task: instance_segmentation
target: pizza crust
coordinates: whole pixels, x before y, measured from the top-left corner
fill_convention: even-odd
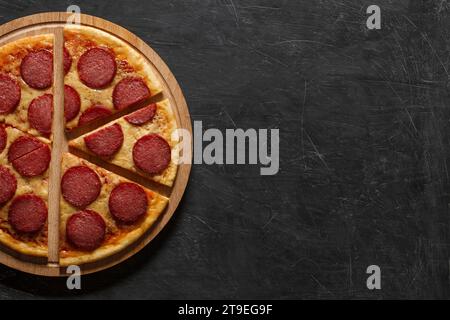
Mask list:
[[[48,248],[46,243],[41,245],[37,245],[32,242],[20,240],[20,241],[5,232],[1,231],[0,234],[0,242],[10,248],[19,253],[26,255],[38,257],[48,257]],[[47,228],[46,224],[43,228]]]
[[[115,87],[123,78],[130,76],[138,76],[143,78],[151,92],[151,97],[162,92],[162,87],[150,63],[136,50],[118,38],[106,32],[86,26],[69,25],[64,28],[65,47],[71,55],[72,59],[71,69],[65,77],[65,84],[71,86],[80,94],[81,102],[81,110],[77,117],[66,124],[66,128],[70,130],[78,126],[79,118],[83,112],[93,105],[97,104],[105,107],[114,113],[118,110],[113,107],[112,94]],[[117,65],[117,73],[114,79],[110,85],[103,89],[92,89],[83,84],[80,80],[78,75],[77,68],[78,61],[81,56],[87,49],[98,46],[108,48],[115,53]]]
[[[20,67],[22,60],[28,53],[36,50],[45,49],[53,52],[53,46],[54,38],[53,34],[44,34],[20,39],[12,42],[0,47],[0,73],[6,73],[13,77],[19,84],[21,88],[21,100],[15,112],[5,115],[0,115],[0,122],[4,122],[23,131],[36,136],[42,136],[38,131],[30,126],[28,120],[28,107],[32,100],[47,93],[53,94],[53,86],[45,90],[39,90],[29,87],[22,78],[20,74]],[[50,140],[44,139],[48,142]]]
[[[134,242],[144,234],[154,223],[162,213],[167,205],[168,199],[156,193],[144,188],[148,196],[149,202],[149,208],[147,214],[140,223],[127,227],[118,226],[111,214],[110,216],[108,202],[110,193],[118,184],[130,181],[107,171],[92,164],[87,161],[70,154],[64,154],[62,164],[62,173],[72,167],[82,165],[86,166],[97,172],[102,182],[102,189],[99,198],[92,204],[86,208],[95,211],[101,215],[105,221],[107,226],[107,236],[103,245],[99,248],[92,252],[85,252],[77,250],[70,245],[66,240],[66,224],[71,215],[81,210],[72,206],[61,197],[60,222],[60,239],[62,245],[60,253],[60,266],[77,265],[96,261],[117,253]]]

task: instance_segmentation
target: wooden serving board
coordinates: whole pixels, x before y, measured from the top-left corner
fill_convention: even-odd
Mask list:
[[[20,38],[45,33],[51,33],[55,34],[54,53],[54,104],[53,139],[52,160],[50,168],[49,197],[48,238],[49,254],[48,259],[36,258],[20,255],[5,247],[0,245],[0,263],[21,271],[37,275],[57,277],[67,275],[66,269],[59,266],[59,214],[61,170],[60,166],[62,153],[68,150],[68,136],[64,133],[63,96],[64,82],[62,68],[62,64],[57,62],[62,62],[63,28],[72,14],[56,12],[50,12],[23,17],[0,26],[0,46]],[[155,97],[155,101],[166,99],[170,100],[179,127],[187,130],[192,134],[191,120],[186,102],[182,92],[175,78],[167,66],[154,50],[136,36],[118,25],[97,17],[81,14],[80,19],[81,25],[91,26],[107,32],[125,41],[146,57],[153,66],[155,72],[163,86],[163,93]],[[104,164],[105,168],[131,179],[140,184],[164,195],[170,199],[167,209],[156,223],[143,237],[121,252],[97,262],[83,265],[81,266],[82,274],[94,273],[111,267],[129,258],[139,251],[158,235],[171,218],[180,202],[188,182],[191,168],[191,164],[183,164],[179,166],[176,180],[172,188],[160,186],[141,177],[136,176]],[[121,114],[116,114],[113,119],[118,118]],[[95,159],[88,159],[95,163]]]

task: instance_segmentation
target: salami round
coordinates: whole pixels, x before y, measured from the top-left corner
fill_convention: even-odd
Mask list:
[[[7,133],[4,126],[0,125],[0,153],[2,153],[6,146],[7,142]]]
[[[98,89],[104,88],[112,82],[116,74],[117,67],[114,55],[108,50],[97,47],[87,50],[80,58],[77,67],[80,80],[87,86],[91,88]]]
[[[70,54],[66,48],[65,46],[63,49],[63,64],[64,74],[67,74],[70,70],[72,63],[72,58]]]
[[[50,149],[46,144],[44,146],[29,153],[11,162],[14,168],[21,176],[30,178],[41,175],[49,168],[51,157],[51,153]]]
[[[70,168],[66,171],[62,179],[61,187],[62,189],[62,194],[65,200],[72,205],[77,208],[83,209],[95,201],[100,194],[101,188],[101,181],[97,174],[91,169],[85,166],[78,166]]]
[[[104,158],[108,158],[112,156],[119,151],[123,144],[124,138],[121,126],[119,124],[115,124],[105,128],[85,137],[84,140],[87,147],[91,152],[100,157]]]
[[[43,135],[48,137],[51,133],[52,129],[53,103],[53,96],[50,94],[46,94],[41,96],[34,99],[30,104],[28,110],[28,119],[30,126],[38,131]]]
[[[88,109],[80,116],[78,126],[83,126],[93,121],[110,116],[112,113],[110,110],[103,106],[99,105],[94,105]]]
[[[168,167],[170,163],[171,159],[171,151],[170,147],[167,142],[163,138],[156,134],[150,134],[145,136],[138,140],[134,146],[133,151],[133,159],[136,166],[140,169],[147,173],[152,174],[156,174],[160,173]]]
[[[3,205],[12,199],[17,189],[17,182],[16,178],[7,168],[0,166],[0,206]]]
[[[9,209],[8,220],[15,230],[19,232],[26,233],[33,233],[37,232],[42,229],[47,219],[48,212],[47,207],[44,201],[39,197],[35,195],[29,194],[16,197],[13,201]]]
[[[28,136],[21,136],[14,141],[9,148],[8,153],[8,162],[12,162],[38,149],[46,146],[44,143],[35,138]]]
[[[66,122],[68,122],[72,120],[77,116],[80,111],[81,103],[80,96],[77,91],[73,88],[71,86],[65,85],[64,88],[64,113]]]
[[[23,58],[20,69],[21,74],[22,78],[31,88],[38,89],[46,89],[52,85],[53,77],[53,55],[50,51],[42,49],[42,50],[32,52],[28,54]]]
[[[21,89],[18,83],[13,79],[9,76],[5,74],[0,74],[0,114],[6,114],[10,113],[15,110],[19,103],[21,98]]]
[[[126,117],[125,116],[125,120],[131,124],[138,126],[144,125],[145,124],[151,121],[154,117],[156,113],[157,107],[157,105],[153,103],[144,108],[137,111],[133,113]]]
[[[106,224],[101,215],[94,211],[90,210],[84,210],[86,211],[81,211],[74,214],[68,219],[66,226],[66,236],[70,243],[79,249],[85,251],[92,251],[101,246],[105,238],[106,232]]]
[[[129,107],[133,105],[141,102],[150,97],[151,93],[143,79],[135,77],[128,77],[120,81],[115,87],[113,93],[113,101],[114,107],[118,110],[122,110]]]
[[[129,224],[135,223],[137,221],[146,214],[148,207],[148,200],[147,195],[143,188],[133,183],[123,183],[114,188],[114,189],[111,193],[109,200],[109,208],[112,215],[115,219],[122,223]]]

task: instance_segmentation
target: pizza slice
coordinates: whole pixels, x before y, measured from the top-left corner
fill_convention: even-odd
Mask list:
[[[30,134],[51,139],[53,107],[53,43],[54,37],[52,33],[23,38],[9,43],[0,48],[0,122],[3,122]]]
[[[165,209],[169,199],[103,169],[71,154],[64,154],[62,162],[62,174],[61,189],[62,195],[60,213],[61,217],[60,226],[60,265],[65,266],[93,262],[118,252],[142,236],[154,223]]]
[[[158,103],[149,105],[143,108],[106,125],[94,131],[69,142],[70,147],[77,149],[89,154],[94,155],[114,165],[121,167],[164,185],[172,186],[176,176],[179,156],[177,148],[178,138],[176,130],[176,121],[174,117],[168,99]]]
[[[98,29],[84,26],[69,25],[64,28],[64,37],[65,41],[64,54],[65,88],[65,109],[66,129],[69,131],[76,127],[85,125],[90,122],[106,117],[117,112],[136,105],[161,92],[162,87],[150,64],[140,53],[118,38]]]
[[[39,139],[13,128],[0,125],[0,242],[4,245],[21,253],[34,256],[47,256],[48,248],[47,242],[48,190],[48,174],[51,155],[49,144],[44,143],[45,139]]]

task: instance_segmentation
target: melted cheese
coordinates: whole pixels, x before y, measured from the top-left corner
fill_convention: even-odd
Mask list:
[[[98,104],[102,105],[115,113],[116,111],[113,105],[112,96],[114,88],[122,79],[131,76],[138,76],[144,79],[153,96],[161,92],[162,88],[148,61],[139,53],[121,40],[105,32],[92,28],[84,26],[77,26],[71,25],[64,28],[65,46],[72,58],[72,62],[71,69],[65,77],[65,84],[70,86],[77,90],[81,99],[81,110],[78,116],[74,119],[66,124],[66,128],[70,130],[74,128],[78,125],[79,118],[82,113],[94,104]],[[103,89],[92,89],[86,86],[80,81],[77,70],[78,61],[82,54],[89,49],[98,46],[103,47],[113,51],[116,57],[117,67],[117,73],[114,79],[110,85]]]
[[[7,144],[5,149],[0,155],[0,166],[6,167],[10,172],[14,174],[17,180],[17,190],[15,196],[6,204],[0,208],[0,242],[22,253],[39,256],[47,256],[47,223],[43,228],[41,232],[35,236],[26,236],[17,234],[8,222],[8,214],[9,208],[14,198],[21,195],[29,194],[33,194],[38,196],[48,203],[48,170],[42,175],[37,177],[29,178],[22,177],[13,167],[8,161],[8,151],[11,144],[18,138],[25,135],[25,134],[18,130],[10,127],[6,127],[7,137]]]
[[[110,194],[115,187],[120,184],[129,181],[73,155],[69,154],[64,154],[62,164],[62,174],[72,167],[81,165],[89,167],[97,173],[102,183],[102,189],[100,195],[87,209],[93,210],[100,214],[105,221],[107,228],[107,235],[105,241],[101,247],[93,252],[86,252],[78,251],[66,241],[66,224],[71,215],[72,215],[80,210],[75,208],[61,197],[60,210],[60,224],[61,252],[61,265],[67,265],[75,262],[83,263],[99,259],[112,254],[122,249],[134,241],[147,230],[152,226],[167,205],[168,199],[156,193],[144,188],[149,200],[149,207],[146,215],[140,223],[128,226],[119,226],[109,212],[109,198]]]
[[[33,99],[47,93],[53,93],[53,88],[51,87],[46,90],[37,90],[30,87],[22,80],[20,73],[20,66],[23,58],[30,52],[42,49],[53,51],[53,34],[44,34],[17,40],[6,45],[0,48],[0,72],[8,74],[14,78],[19,84],[21,88],[21,98],[20,103],[13,113],[6,115],[0,115],[0,122],[4,122],[21,130],[37,136],[42,136],[39,132],[33,128],[30,127],[28,120],[28,109],[29,105]]]
[[[133,156],[133,148],[135,143],[144,136],[153,133],[160,134],[169,144],[172,150],[174,151],[178,143],[178,139],[172,139],[176,128],[176,122],[174,117],[168,99],[164,101],[157,103],[157,110],[154,119],[150,122],[141,126],[135,126],[127,122],[123,117],[96,130],[95,132],[116,123],[120,124],[124,133],[124,142],[121,148],[108,162],[126,169],[157,182],[168,186],[172,186],[177,173],[177,166],[179,155],[173,151],[171,161],[168,168],[158,175],[150,175],[137,168],[134,163]],[[70,142],[70,146],[81,150],[87,153],[92,154],[86,146],[83,138],[93,133],[89,133]]]

